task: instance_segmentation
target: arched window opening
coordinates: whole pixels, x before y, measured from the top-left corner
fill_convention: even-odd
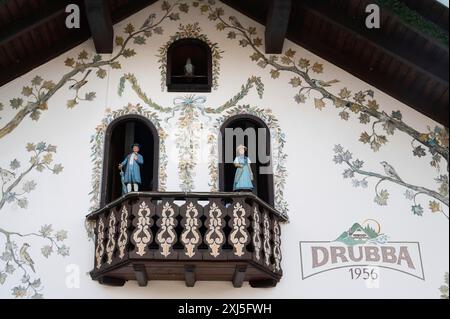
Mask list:
[[[148,119],[138,116],[131,115],[120,118],[110,124],[106,132],[105,141],[102,189],[102,195],[101,204],[103,206],[115,200],[123,195],[122,186],[122,182],[119,169],[119,165],[132,151],[132,146],[136,143],[140,145],[140,149],[139,153],[144,157],[144,163],[140,167],[140,171],[142,183],[139,187],[139,191],[157,191],[158,187],[159,146],[159,138],[157,130],[154,126]]]
[[[221,141],[219,149],[220,162],[219,167],[219,191],[232,192],[236,172],[236,168],[230,160],[235,158],[237,154],[236,148],[241,143],[248,148],[246,155],[251,161],[251,169],[253,173],[253,193],[273,207],[274,203],[273,171],[271,168],[272,161],[271,150],[271,142],[270,131],[266,124],[259,118],[251,115],[236,115],[227,120],[221,127]],[[240,129],[244,132],[243,141],[239,141],[234,129]],[[233,142],[232,146],[226,148],[227,134],[233,134],[227,138]],[[248,128],[255,132],[254,136],[246,134]],[[232,156],[226,154],[226,150],[232,150]],[[263,153],[266,156],[258,156]]]
[[[181,39],[173,43],[168,50],[167,63],[167,86],[169,92],[211,92],[212,82],[212,56],[211,49],[208,44],[198,39]]]

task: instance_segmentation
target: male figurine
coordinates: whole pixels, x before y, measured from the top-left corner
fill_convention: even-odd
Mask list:
[[[126,186],[128,193],[134,191],[136,192],[139,191],[139,186],[141,183],[140,165],[143,165],[144,161],[143,156],[139,154],[140,146],[139,144],[134,144],[132,147],[132,153],[127,156],[123,162],[118,166],[121,171],[125,166],[125,172],[123,181]]]
[[[249,158],[245,155],[245,151],[248,149],[243,145],[239,145],[236,150],[237,155],[234,161],[234,165],[237,169],[236,170],[234,182],[233,187],[233,191],[252,191],[254,187],[253,182],[252,184],[253,178],[253,174],[250,166],[251,162]]]
[[[185,76],[193,76],[194,74],[194,66],[192,64],[191,58],[188,58],[186,64],[184,68],[185,70]]]

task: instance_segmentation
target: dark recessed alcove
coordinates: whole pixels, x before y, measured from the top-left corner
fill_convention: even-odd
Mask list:
[[[167,63],[167,86],[169,92],[211,92],[212,82],[212,55],[211,50],[208,44],[198,39],[181,39],[173,43],[168,50]],[[191,59],[191,63],[194,67],[194,72],[190,75],[186,74],[185,67],[189,58]]]
[[[103,174],[102,195],[102,205],[107,204],[122,196],[122,186],[120,174],[118,166],[131,151],[133,143],[137,143],[141,145],[140,153],[144,158],[144,164],[140,167],[142,183],[140,187],[140,191],[156,191],[158,188],[158,176],[159,138],[156,129],[152,123],[148,120],[139,116],[130,115],[120,118],[109,125],[105,138],[105,148]]]
[[[251,158],[252,163],[251,166],[254,176],[254,188],[253,193],[261,199],[270,205],[274,206],[274,193],[273,174],[272,169],[270,174],[265,173],[261,174],[263,167],[271,166],[271,142],[270,131],[266,124],[262,120],[255,116],[246,114],[244,115],[237,115],[230,118],[221,126],[221,138],[219,152],[219,156],[221,160],[219,164],[219,187],[220,191],[229,192],[233,192],[233,186],[236,169],[233,163],[227,163],[225,153],[225,145],[227,129],[242,129],[244,132],[248,129],[253,129],[256,134],[255,141],[250,141],[248,136],[244,134],[244,145],[248,147],[256,141],[255,146],[256,146],[255,153],[259,154],[261,146],[263,149],[260,151],[270,158],[270,163],[262,163],[260,158]],[[236,148],[238,144],[236,136],[233,136],[232,159],[236,158]],[[258,142],[264,141],[264,136],[266,140],[261,144]],[[263,135],[261,130],[265,131],[265,135]],[[247,151],[246,156],[250,156]]]

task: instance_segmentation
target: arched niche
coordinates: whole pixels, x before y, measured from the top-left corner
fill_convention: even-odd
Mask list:
[[[102,184],[101,199],[101,207],[122,196],[122,187],[120,173],[118,166],[131,151],[133,143],[137,143],[141,145],[140,153],[144,158],[144,163],[141,167],[141,173],[142,183],[140,187],[140,191],[158,191],[159,149],[159,136],[157,130],[151,121],[144,117],[137,115],[126,115],[111,122],[106,131],[105,138]]]
[[[254,188],[253,193],[270,205],[274,206],[274,193],[273,170],[269,169],[272,163],[271,144],[271,136],[269,128],[263,120],[255,116],[247,114],[239,114],[231,117],[224,122],[220,129],[219,154],[220,161],[219,166],[219,190],[227,192],[233,191],[233,185],[236,169],[232,163],[226,161],[225,148],[225,143],[227,132],[226,128],[233,129],[240,128],[245,132],[246,129],[254,129],[256,141],[262,141],[262,144],[256,143],[255,154],[246,154],[252,162],[251,166],[254,177]],[[233,138],[232,156],[228,158],[236,158],[236,149],[238,142],[235,136]],[[263,151],[269,160],[264,162],[256,155],[261,151]],[[249,148],[249,136],[244,136],[244,145]],[[266,168],[270,173],[261,174],[260,171],[267,171],[263,169]],[[265,150],[260,150],[261,145]]]
[[[187,38],[178,40],[172,43],[167,52],[167,77],[166,81],[168,90],[170,92],[211,92],[212,82],[212,54],[211,49],[207,43],[199,39],[191,38]],[[194,67],[194,71],[192,75],[186,75],[185,68],[188,59],[191,59],[191,63]]]

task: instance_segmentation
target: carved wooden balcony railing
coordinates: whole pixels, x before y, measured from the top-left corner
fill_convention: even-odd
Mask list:
[[[253,287],[274,287],[282,277],[281,232],[280,223],[287,220],[280,213],[251,193],[150,193],[130,193],[87,216],[88,220],[95,220],[95,257],[94,268],[91,272],[91,277],[103,284],[121,286],[128,280],[137,280],[140,286],[146,286],[149,280],[184,280],[188,287],[193,287],[196,281],[231,281],[235,287],[241,287],[246,280]]]

